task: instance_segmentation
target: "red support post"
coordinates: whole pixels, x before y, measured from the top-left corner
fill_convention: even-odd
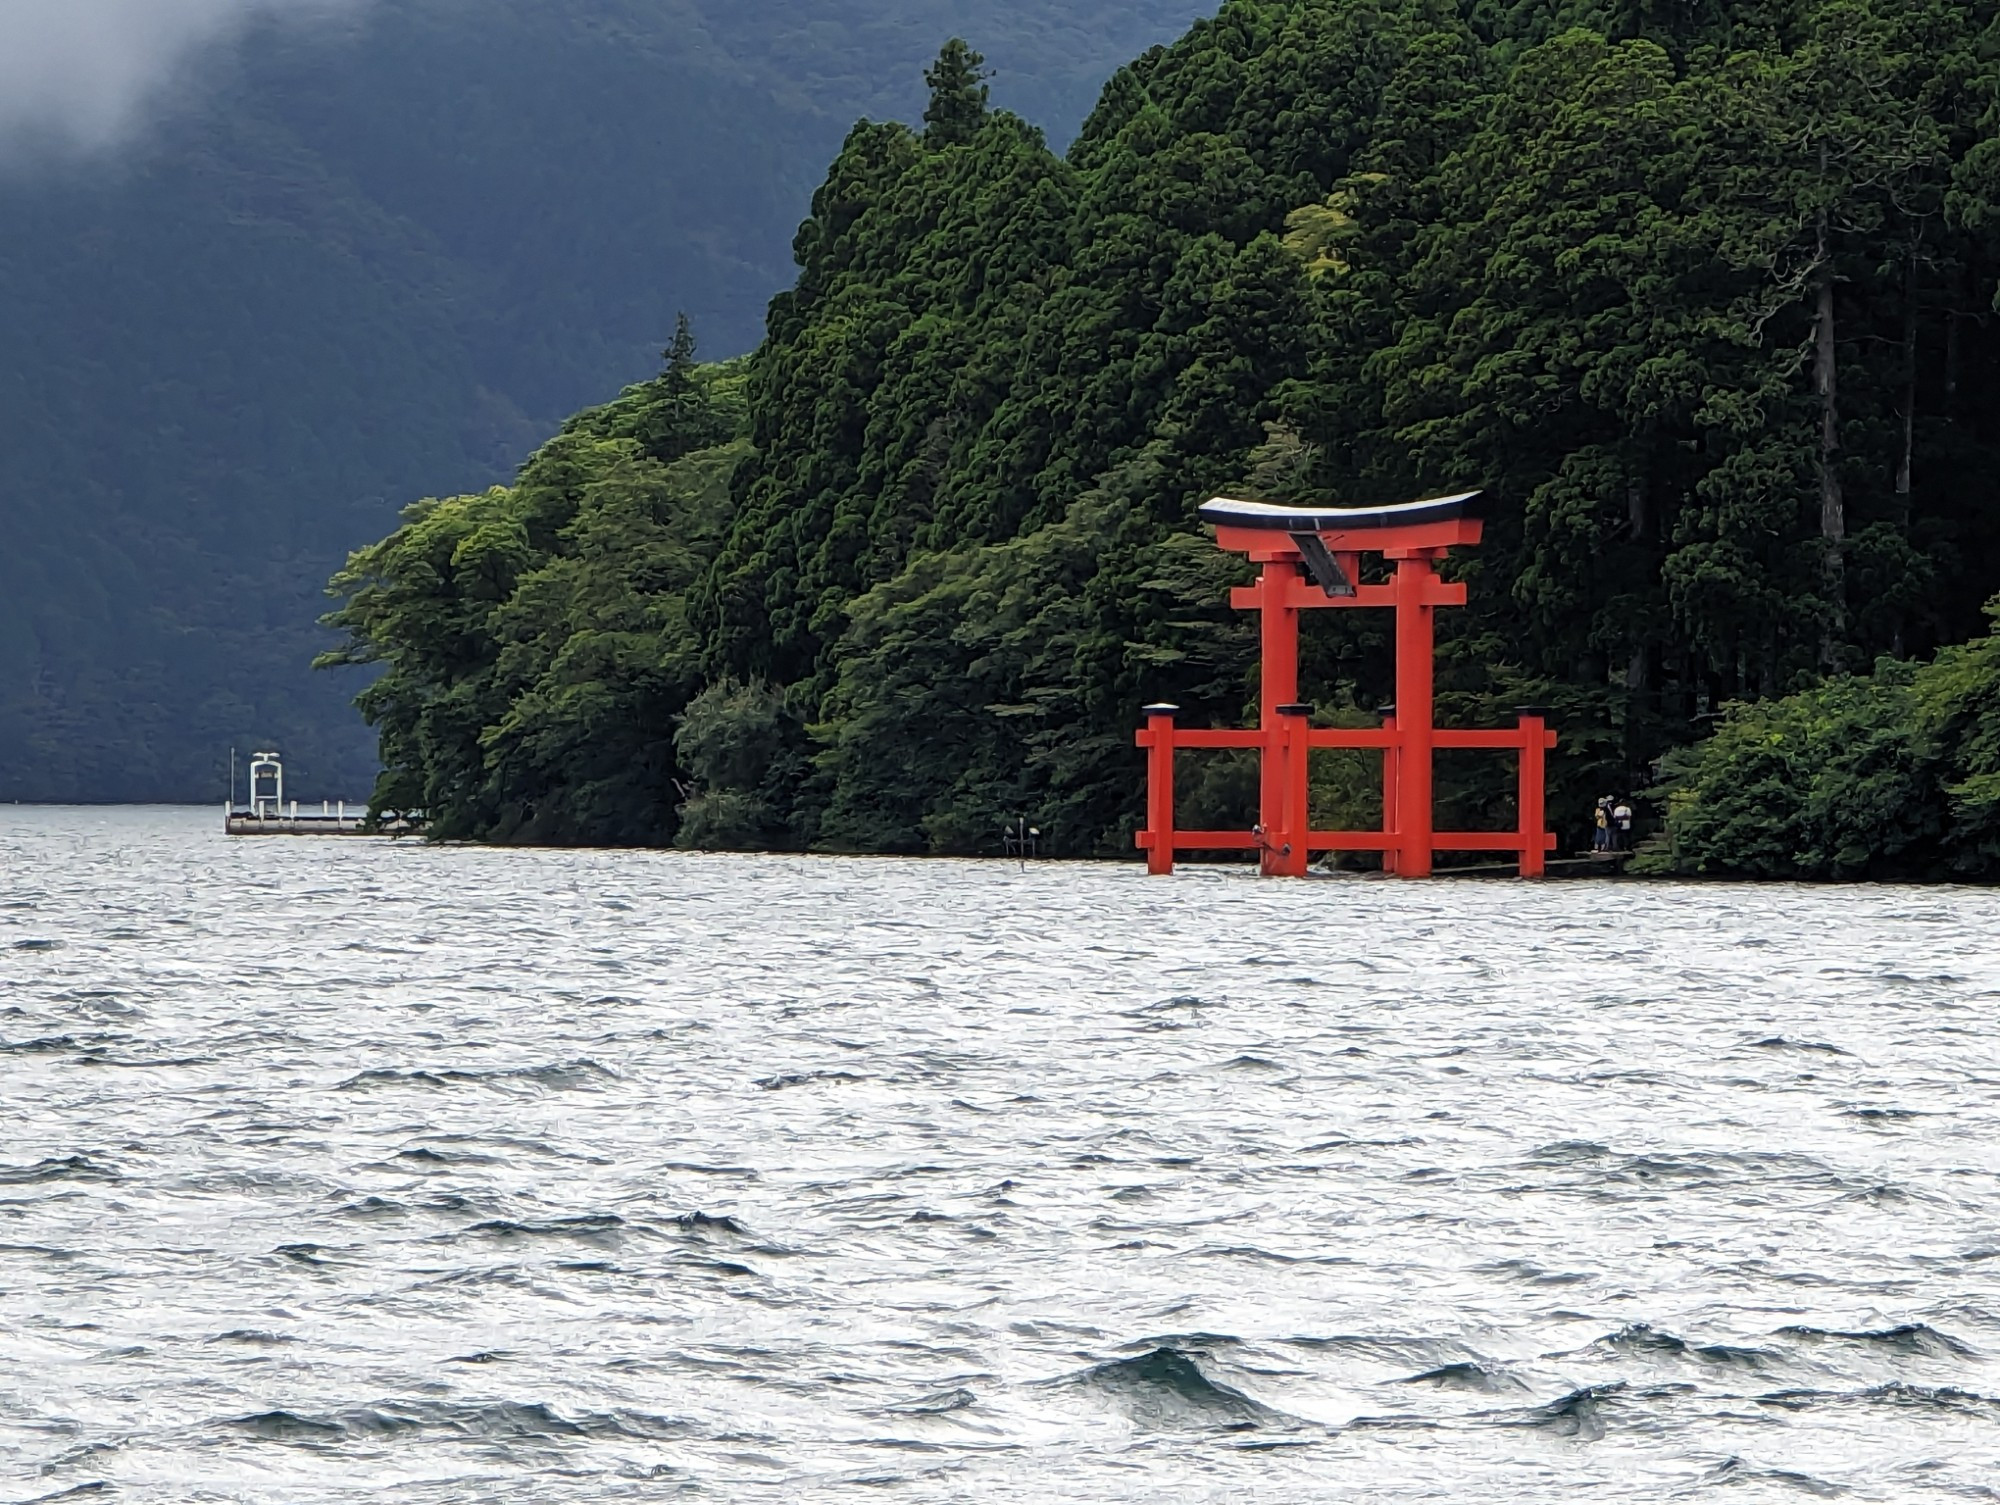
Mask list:
[[[1383,751],[1382,790],[1382,829],[1385,835],[1393,835],[1397,832],[1398,804],[1398,749],[1394,736],[1397,726],[1393,707],[1383,709],[1383,730],[1391,734],[1391,742]],[[1397,848],[1392,841],[1381,853],[1382,871],[1394,875],[1397,871]]]
[[[1269,870],[1280,876],[1304,876],[1309,865],[1310,803],[1309,764],[1309,705],[1293,703],[1276,707],[1282,728],[1280,735],[1283,790],[1281,822],[1275,832],[1267,828]]]
[[[1538,708],[1524,708],[1519,711],[1520,744],[1518,805],[1520,822],[1520,852],[1519,875],[1524,879],[1539,879],[1545,875],[1547,842],[1545,807],[1546,714]]]
[[[1299,615],[1290,590],[1301,574],[1297,563],[1282,560],[1265,563],[1259,584],[1261,643],[1260,725],[1266,741],[1260,759],[1259,822],[1265,835],[1259,870],[1266,876],[1281,875],[1284,869],[1279,849],[1284,844],[1278,834],[1284,829],[1287,792],[1285,760],[1281,750],[1284,730],[1279,708],[1294,703],[1298,697]]]
[[[1396,871],[1403,878],[1429,877],[1432,871],[1434,818],[1433,799],[1433,611],[1426,587],[1435,579],[1435,567],[1427,552],[1413,551],[1396,560],[1395,578],[1396,701],[1398,736],[1397,816],[1395,829],[1400,837]]]
[[[1148,766],[1147,823],[1150,840],[1147,859],[1149,875],[1167,875],[1173,872],[1175,852],[1174,767],[1176,706],[1162,703],[1147,706]]]

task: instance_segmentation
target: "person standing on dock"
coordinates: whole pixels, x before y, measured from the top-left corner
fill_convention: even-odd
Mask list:
[[[1634,812],[1628,801],[1620,798],[1611,813],[1613,836],[1613,851],[1629,852],[1631,848],[1631,835],[1634,817]]]

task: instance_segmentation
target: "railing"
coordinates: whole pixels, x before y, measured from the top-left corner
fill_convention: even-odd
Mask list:
[[[1285,706],[1277,729],[1178,729],[1171,708],[1148,707],[1147,725],[1135,738],[1149,753],[1147,826],[1136,838],[1154,873],[1171,873],[1175,851],[1230,850],[1275,852],[1302,861],[1312,853],[1345,850],[1382,852],[1387,871],[1428,869],[1399,861],[1415,852],[1411,838],[1395,829],[1400,763],[1410,734],[1388,719],[1381,728],[1312,728],[1306,722],[1306,706]],[[1523,710],[1516,728],[1468,730],[1427,729],[1429,748],[1516,751],[1519,755],[1519,822],[1513,831],[1427,831],[1426,852],[1515,852],[1522,877],[1541,877],[1557,837],[1544,829],[1545,757],[1558,741],[1540,710]],[[1281,816],[1271,827],[1237,831],[1180,830],[1174,826],[1174,753],[1179,749],[1254,749],[1281,768],[1285,794]],[[1313,749],[1380,749],[1383,753],[1384,828],[1376,831],[1313,830],[1309,821],[1308,759]]]
[[[363,834],[368,812],[367,804],[323,801],[317,811],[309,806],[302,811],[298,801],[289,801],[274,811],[267,808],[274,802],[264,801],[254,805],[224,804],[225,832],[237,835],[319,834]],[[421,822],[413,818],[400,817],[383,821],[378,828],[382,834],[405,834],[417,830]]]

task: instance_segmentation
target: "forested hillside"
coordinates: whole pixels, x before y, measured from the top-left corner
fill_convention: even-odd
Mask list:
[[[919,112],[922,63],[955,31],[978,37],[996,62],[996,96],[1067,133],[1121,60],[1187,25],[1197,0],[1110,0],[1084,9],[1032,0],[376,0],[309,29],[271,23],[202,60],[141,136],[111,154],[42,159],[0,145],[0,503],[10,545],[0,553],[0,798],[221,798],[231,743],[282,745],[303,793],[358,794],[374,776],[372,742],[346,703],[354,688],[303,672],[328,637],[315,626],[325,579],[348,551],[385,531],[409,497],[505,480],[566,412],[651,373],[683,308],[714,354],[740,353],[758,340],[766,299],[791,279],[787,248],[822,168],[855,118]]]
[[[1474,606],[1450,617],[1442,684],[1449,715],[1545,700],[1565,732],[1555,813],[1573,823],[1602,788],[1634,788],[1723,705],[1967,638],[2000,580],[1995,216],[2000,213],[1993,5],[1844,0],[1642,8],[1522,2],[1502,10],[1435,0],[1239,0],[1119,73],[1066,157],[1014,114],[990,108],[963,55],[940,59],[922,128],[864,122],[847,137],[796,240],[799,271],[743,375],[747,418],[724,525],[696,536],[664,489],[664,460],[592,419],[541,457],[563,480],[425,508],[344,577],[350,657],[388,666],[369,706],[385,737],[384,805],[427,808],[447,834],[976,851],[1023,811],[1069,852],[1126,850],[1139,796],[1130,733],[1139,704],[1166,695],[1197,719],[1238,720],[1254,694],[1249,636],[1221,604],[1230,568],[1193,526],[1193,507],[1217,487],[1367,502],[1482,486],[1490,493],[1488,541],[1465,566]],[[1328,719],[1360,715],[1389,689],[1381,626],[1359,613],[1311,623],[1307,673]],[[646,754],[610,759],[587,804],[557,747],[600,748],[612,726]],[[1196,812],[1241,817],[1242,770],[1217,761],[1190,797]],[[608,547],[608,508],[696,556],[657,570],[650,543]],[[1355,771],[1328,767],[1322,798],[1366,803]],[[1494,783],[1469,766],[1442,770],[1460,806]]]

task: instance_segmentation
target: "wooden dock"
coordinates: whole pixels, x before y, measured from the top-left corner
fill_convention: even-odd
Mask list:
[[[321,811],[301,810],[294,801],[289,807],[274,811],[225,806],[225,833],[234,836],[394,836],[412,834],[416,828],[403,821],[390,821],[375,829],[366,827],[366,807],[323,802]]]

